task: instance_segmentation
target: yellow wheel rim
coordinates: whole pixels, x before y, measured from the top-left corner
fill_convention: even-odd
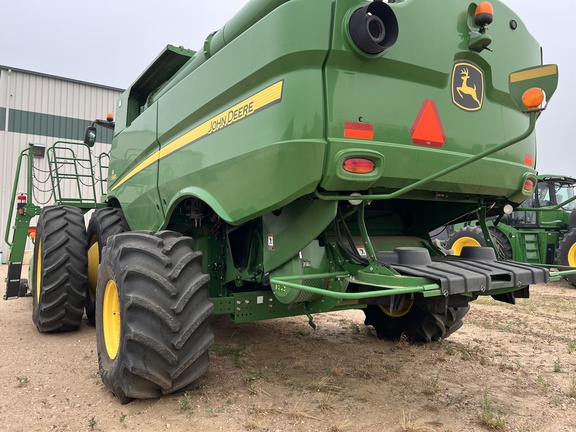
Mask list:
[[[574,243],[570,248],[568,252],[568,265],[573,267],[576,266],[576,243]]]
[[[99,247],[98,243],[95,238],[93,238],[90,247],[88,251],[88,287],[90,291],[91,298],[94,299],[98,276],[98,267],[100,262]]]
[[[469,237],[464,237],[457,239],[452,246],[453,251],[456,256],[460,256],[463,247],[469,246],[474,247],[481,247],[481,245],[478,241],[473,238]]]
[[[414,297],[412,293],[410,296],[411,297],[403,296],[393,313],[388,305],[379,305],[380,309],[387,315],[393,318],[399,318],[407,314],[411,309],[414,303]]]
[[[38,251],[36,258],[35,266],[36,276],[36,284],[35,288],[36,292],[36,299],[37,303],[40,303],[41,286],[42,262],[42,243],[41,239],[37,239],[38,245],[37,249]]]
[[[120,334],[121,324],[120,317],[120,305],[117,287],[115,282],[113,280],[109,280],[105,289],[103,301],[103,334],[106,348],[109,358],[115,359],[118,353],[120,342]]]

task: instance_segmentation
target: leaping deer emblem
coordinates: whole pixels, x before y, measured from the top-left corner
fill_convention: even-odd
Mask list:
[[[461,72],[461,76],[462,84],[460,87],[456,87],[456,90],[461,98],[464,99],[464,94],[471,96],[476,103],[480,106],[481,104],[477,96],[477,89],[475,84],[473,84],[473,87],[470,87],[467,82],[470,77],[468,68],[462,68]]]

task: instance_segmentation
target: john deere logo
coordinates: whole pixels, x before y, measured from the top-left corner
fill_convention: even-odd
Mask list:
[[[455,63],[452,73],[451,85],[452,93],[452,101],[460,108],[467,111],[477,111],[481,109],[483,103],[484,93],[484,78],[482,70],[470,63],[464,62]]]

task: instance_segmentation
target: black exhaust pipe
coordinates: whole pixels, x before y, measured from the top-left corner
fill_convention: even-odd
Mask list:
[[[380,54],[386,49],[394,45],[398,37],[398,23],[395,14],[388,4],[381,1],[374,1],[368,5],[357,10],[352,15],[349,22],[350,36],[357,47],[366,54]]]

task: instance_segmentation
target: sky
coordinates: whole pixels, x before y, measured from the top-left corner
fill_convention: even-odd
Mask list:
[[[248,0],[170,0],[162,2],[146,0],[120,0],[115,2],[93,2],[84,0],[0,0],[0,65],[12,67],[120,88],[127,88],[162,50],[168,43],[195,50],[201,47],[206,36],[222,27]],[[576,177],[575,149],[576,141],[571,134],[571,127],[576,121],[576,104],[570,100],[576,96],[576,83],[571,82],[576,75],[576,59],[572,44],[576,37],[576,26],[574,22],[574,0],[502,0],[517,13],[529,30],[542,46],[544,51],[544,63],[556,63],[559,67],[559,87],[537,124],[538,154],[537,169],[541,173],[566,175]],[[115,6],[107,8],[110,3]]]

